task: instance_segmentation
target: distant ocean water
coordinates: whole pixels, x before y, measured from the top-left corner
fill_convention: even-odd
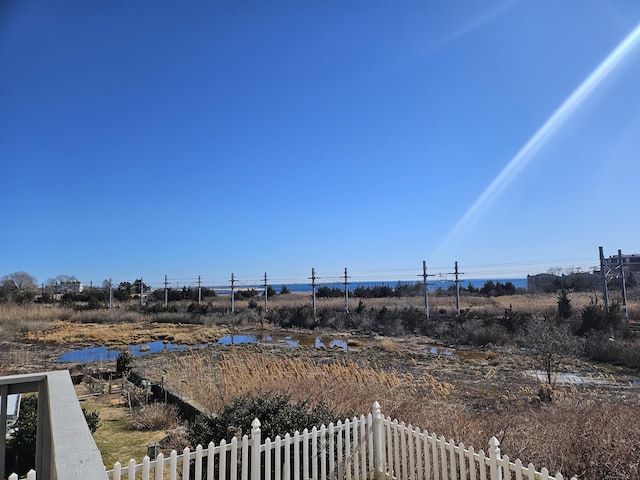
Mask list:
[[[474,287],[479,288],[483,287],[487,281],[491,280],[495,283],[499,282],[503,284],[507,282],[513,283],[516,288],[526,289],[527,285],[527,278],[502,278],[492,279],[484,278],[482,279],[461,279],[459,283],[461,288],[465,288],[470,284]],[[387,286],[393,288],[398,284],[399,280],[384,280],[382,281],[365,281],[361,282],[355,281],[348,284],[350,292],[359,287],[370,288],[378,286]],[[430,292],[439,289],[447,290],[450,286],[455,286],[454,280],[440,280],[431,278],[428,282],[428,288]],[[311,292],[311,283],[293,283],[285,285],[292,292]],[[318,282],[315,287],[325,286],[331,288],[344,288],[344,283],[340,282],[332,282],[324,283]],[[257,290],[261,290],[265,287],[262,285],[244,285],[239,288],[254,288]],[[422,280],[415,280],[407,281],[401,280],[401,284],[422,284]],[[280,292],[283,284],[270,284],[276,292]],[[231,291],[227,288],[220,289],[215,288],[218,293],[228,293]]]

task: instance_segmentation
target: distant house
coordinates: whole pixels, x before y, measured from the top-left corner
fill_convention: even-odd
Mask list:
[[[545,273],[536,275],[527,275],[527,290],[532,293],[539,292],[553,292],[562,289],[567,289],[579,291],[587,291],[600,288],[601,278],[599,272],[577,272],[577,273],[557,275]]]
[[[604,259],[605,267],[611,271],[615,271],[619,266],[620,259],[621,261],[625,272],[631,272],[636,273],[640,272],[640,254],[634,254],[626,255],[624,254],[620,256],[620,258],[616,255]]]
[[[544,274],[531,275],[527,275],[527,290],[531,292],[537,292],[548,291],[553,288],[553,284],[559,279],[558,275],[542,273]]]
[[[81,293],[83,289],[82,283],[77,280],[67,280],[58,282],[52,285],[52,293],[55,295],[61,295],[67,293]]]

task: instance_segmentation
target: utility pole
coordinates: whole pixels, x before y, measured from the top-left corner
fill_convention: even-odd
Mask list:
[[[231,312],[234,313],[235,311],[235,297],[234,293],[235,289],[235,280],[233,272],[231,275]]]
[[[428,321],[430,317],[429,315],[428,292],[428,276],[434,276],[427,274],[427,270],[426,261],[423,260],[423,272],[421,276],[423,277],[424,300],[424,306],[425,316]]]
[[[265,271],[264,276],[264,306],[265,314],[268,310],[268,287],[267,278],[267,274]]]
[[[198,304],[202,303],[201,302],[201,278],[199,274],[198,279]]]
[[[316,278],[315,274],[315,270],[316,269],[312,268],[312,271],[310,279],[311,279],[312,293],[312,307],[314,315],[314,319],[315,318],[316,312],[316,286],[315,282]]]
[[[456,316],[460,316],[460,311],[459,292],[459,278],[458,263],[459,262],[455,261],[455,273],[456,293]]]
[[[168,279],[166,274],[165,273],[164,280],[164,287],[165,292],[164,299],[164,304],[165,310],[168,306]]]
[[[347,269],[345,266],[344,278],[344,282],[345,290],[344,288],[345,302],[345,313],[349,313],[348,291],[348,278]]]
[[[455,267],[454,271],[456,288],[456,316],[460,316],[460,299],[459,282],[460,284],[459,275],[464,274],[461,272],[459,272],[458,267],[458,263],[459,262],[455,261]]]
[[[141,276],[140,283],[140,306],[143,306],[144,304],[143,298],[144,294],[143,279]]]
[[[113,296],[112,291],[112,280],[113,279],[109,278],[109,308],[111,311],[112,307]]]
[[[604,254],[602,245],[599,248],[600,268],[602,280],[603,296],[604,303],[605,307],[605,312],[609,313],[609,304],[607,283]]]
[[[620,269],[621,279],[621,288],[623,307],[624,314],[626,322],[628,323],[627,295],[626,290],[626,283],[625,279],[624,266],[622,260],[622,254],[620,248],[618,251],[618,264]]]

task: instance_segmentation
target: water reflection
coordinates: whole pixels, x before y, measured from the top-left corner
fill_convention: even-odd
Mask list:
[[[337,348],[353,352],[356,348],[349,347],[346,340],[339,339],[328,336],[318,336],[299,334],[281,334],[269,333],[259,334],[236,334],[224,336],[217,341],[214,345],[236,345],[249,343],[254,344],[284,347]],[[96,347],[72,351],[59,356],[55,361],[61,363],[65,362],[84,363],[115,360],[121,352],[123,348],[117,349],[106,347]],[[135,356],[142,356],[164,351],[171,352],[182,351],[192,348],[197,348],[207,345],[203,344],[194,346],[178,345],[161,341],[156,341],[138,345],[131,345],[126,348]]]
[[[66,353],[58,357],[54,362],[68,362],[85,363],[99,361],[115,360],[121,352],[120,350],[110,349],[107,347],[97,347],[95,348],[89,348]]]
[[[95,347],[68,352],[58,357],[55,361],[61,363],[67,362],[80,363],[84,363],[115,360],[122,351],[122,349],[117,349],[106,347]],[[162,341],[156,341],[138,345],[131,345],[127,347],[128,351],[135,356],[142,356],[163,351],[173,352],[178,351],[183,351],[192,348],[198,348],[205,345],[188,346],[186,345],[176,345],[169,343],[165,343]]]
[[[452,356],[454,352],[452,349],[444,348],[433,346],[424,349],[424,353],[429,353],[435,355],[441,355]]]
[[[335,347],[350,351],[355,350],[349,347],[346,340],[338,339],[325,336],[319,336],[288,334],[232,334],[221,338],[215,343],[218,345],[236,345],[246,343],[250,343],[262,345],[293,347],[334,348]]]

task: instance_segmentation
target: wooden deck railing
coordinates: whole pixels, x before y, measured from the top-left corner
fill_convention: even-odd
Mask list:
[[[35,470],[28,478],[42,480],[106,480],[107,476],[100,453],[94,441],[79,403],[68,370],[31,374],[0,377],[0,424],[3,430],[0,439],[0,478],[5,478],[6,422],[8,394],[37,393],[38,397],[37,428]]]

